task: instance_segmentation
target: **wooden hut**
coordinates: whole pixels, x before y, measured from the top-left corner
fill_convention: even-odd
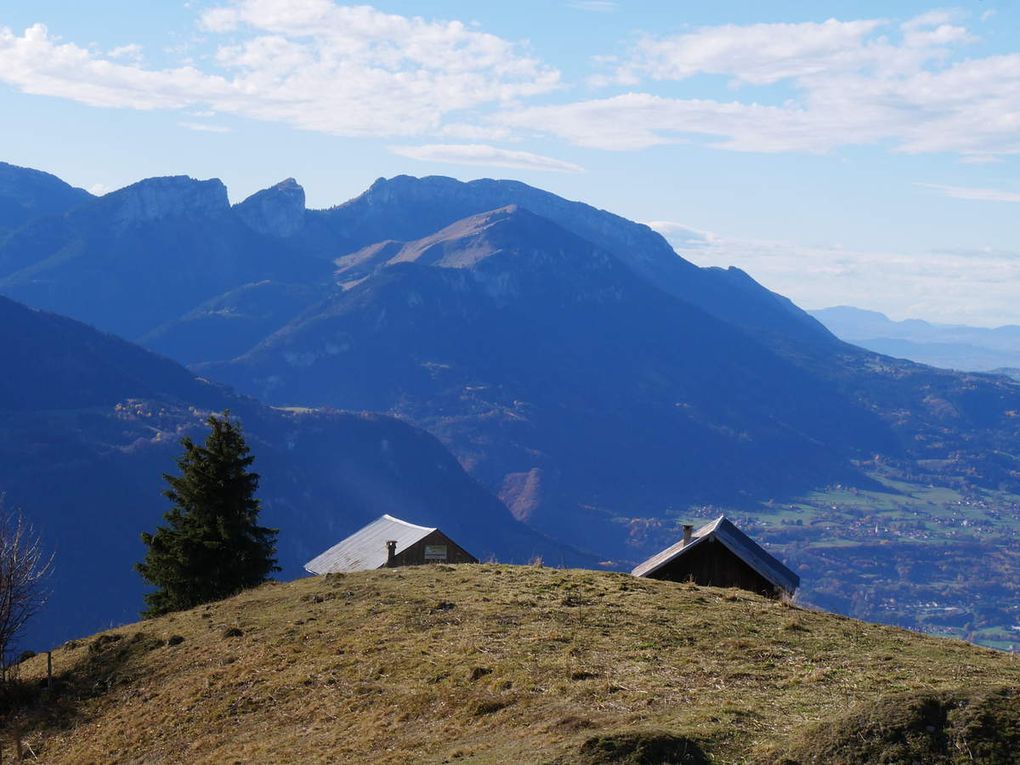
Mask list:
[[[692,581],[699,585],[742,588],[770,597],[778,597],[783,594],[793,595],[799,584],[799,577],[740,530],[724,516],[720,517],[695,531],[692,526],[684,525],[684,537],[675,544],[648,559],[631,572],[635,576],[674,581]]]
[[[305,564],[304,569],[312,574],[343,573],[383,568],[438,563],[478,563],[477,559],[458,545],[438,529],[415,525],[389,515],[385,515],[346,538]]]

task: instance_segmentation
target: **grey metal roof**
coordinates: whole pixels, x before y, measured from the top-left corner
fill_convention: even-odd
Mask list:
[[[682,540],[651,557],[632,570],[632,575],[641,577],[650,575],[667,564],[685,554],[706,540],[714,538],[721,543],[771,583],[793,594],[799,585],[799,576],[770,554],[739,529],[724,516],[720,517],[693,532],[691,540],[686,546]]]
[[[397,541],[396,554],[399,554],[437,529],[415,525],[388,515],[384,515],[346,538],[305,564],[304,569],[312,574],[343,573],[381,568],[386,564],[388,557],[386,541]]]

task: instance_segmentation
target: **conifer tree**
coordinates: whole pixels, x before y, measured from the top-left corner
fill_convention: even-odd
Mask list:
[[[154,534],[142,533],[142,539],[148,549],[145,560],[135,565],[142,577],[158,589],[144,596],[147,606],[142,616],[151,617],[223,598],[266,581],[269,574],[279,570],[274,559],[277,530],[258,525],[260,502],[255,496],[260,476],[249,469],[254,460],[238,424],[230,419],[228,411],[221,416],[211,415],[206,422],[212,430],[202,446],[185,437],[181,442],[184,452],[177,462],[181,475],[163,475],[169,486],[163,493],[173,505],[164,516],[167,525],[158,527]]]

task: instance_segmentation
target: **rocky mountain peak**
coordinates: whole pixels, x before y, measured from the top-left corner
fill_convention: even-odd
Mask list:
[[[291,177],[271,187],[258,191],[233,208],[250,228],[259,233],[283,238],[293,235],[304,226],[305,210],[305,193],[302,187]]]
[[[185,176],[171,176],[146,179],[105,196],[106,204],[113,206],[115,217],[121,222],[145,222],[165,219],[211,215],[229,209],[229,202],[225,185],[218,179],[198,180]]]

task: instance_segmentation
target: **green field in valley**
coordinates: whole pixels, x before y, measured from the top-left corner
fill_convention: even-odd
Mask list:
[[[870,620],[893,624],[935,634],[956,636],[1005,650],[1020,651],[1020,495],[965,486],[949,487],[916,482],[887,467],[869,472],[873,485],[867,488],[835,485],[789,501],[774,501],[742,509],[702,506],[688,513],[708,519],[724,512],[802,575],[800,602]],[[662,534],[664,540],[677,533],[671,527]]]

